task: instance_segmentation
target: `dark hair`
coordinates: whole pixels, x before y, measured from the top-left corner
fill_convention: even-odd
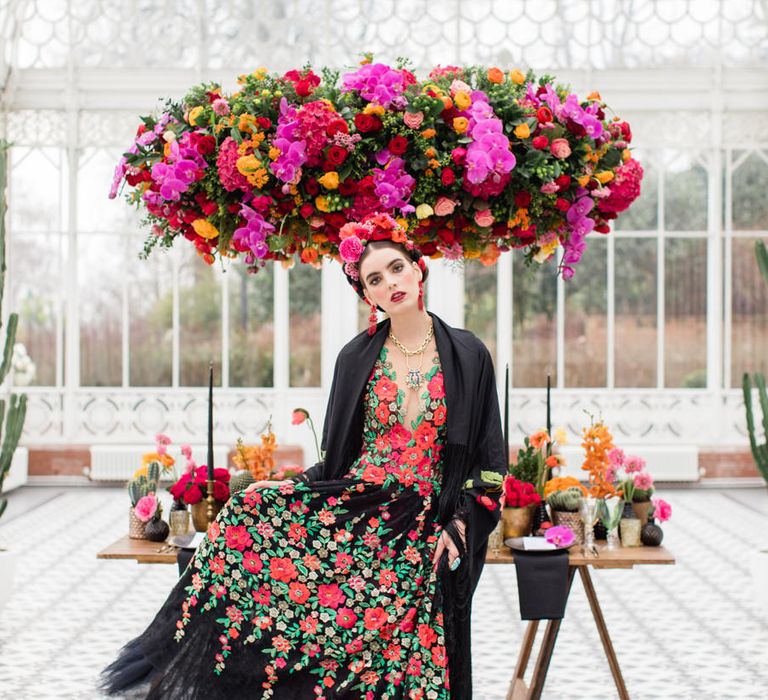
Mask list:
[[[371,249],[392,248],[403,254],[405,258],[417,263],[422,271],[423,274],[422,281],[426,282],[429,273],[429,269],[426,264],[421,253],[415,248],[409,250],[402,243],[398,243],[391,240],[375,240],[367,243],[364,248],[360,258],[356,265],[359,275],[363,261]],[[344,273],[349,284],[353,287],[360,298],[365,301],[364,287],[362,277],[358,281]],[[381,312],[384,310],[377,306]]]

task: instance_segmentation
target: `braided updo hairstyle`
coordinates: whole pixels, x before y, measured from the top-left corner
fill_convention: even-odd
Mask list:
[[[360,299],[366,302],[362,280],[359,275],[362,264],[370,249],[392,248],[402,253],[406,259],[409,259],[417,263],[422,272],[422,282],[426,282],[429,272],[424,256],[415,248],[409,249],[404,244],[385,239],[383,240],[374,240],[367,243],[355,268],[357,275],[357,279],[349,274],[347,266],[343,266],[344,273],[348,282],[356,292]],[[377,306],[378,311],[385,311]]]

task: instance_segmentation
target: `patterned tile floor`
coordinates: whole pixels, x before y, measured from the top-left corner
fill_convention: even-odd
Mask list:
[[[593,578],[631,696],[644,699],[768,698],[768,611],[756,603],[748,560],[757,543],[742,533],[760,533],[768,542],[768,493],[764,488],[731,490],[679,489],[664,494],[674,505],[674,519],[665,525],[665,543],[679,560],[675,567],[641,567],[634,570],[595,571]],[[130,562],[96,560],[95,552],[125,533],[128,524],[124,489],[101,487],[27,487],[11,493],[9,507],[0,527],[0,543],[20,553],[14,593],[0,616],[0,699],[96,699],[95,676],[125,641],[142,631],[174,582],[175,572],[171,566],[140,566]],[[473,624],[474,683],[476,700],[502,700],[522,637],[513,567],[486,567],[475,597]],[[577,577],[543,696],[550,700],[607,700],[617,696],[581,584]]]

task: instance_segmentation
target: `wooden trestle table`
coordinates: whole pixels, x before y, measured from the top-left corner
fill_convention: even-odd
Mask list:
[[[568,587],[569,593],[577,570],[581,578],[617,690],[619,699],[628,700],[629,696],[607,628],[589,570],[590,566],[596,569],[629,569],[639,565],[670,565],[675,563],[674,557],[664,547],[651,547],[621,548],[610,550],[598,544],[597,549],[598,555],[586,554],[578,547],[573,547],[569,555]],[[541,696],[562,620],[548,620],[533,671],[530,687],[526,684],[524,678],[532,653],[540,621],[529,621],[524,636],[513,677],[508,690],[507,700],[538,700]],[[96,557],[104,559],[130,559],[147,564],[176,564],[178,548],[167,544],[134,539],[124,536],[98,553]],[[489,549],[485,564],[493,565],[514,564],[514,553],[504,545],[498,552]]]

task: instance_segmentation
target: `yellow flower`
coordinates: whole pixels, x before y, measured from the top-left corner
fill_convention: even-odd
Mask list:
[[[252,132],[256,131],[256,117],[248,113],[240,115],[238,122],[238,129],[243,132]]]
[[[471,98],[469,94],[464,91],[457,91],[453,98],[454,103],[457,109],[462,110],[466,110],[471,104]]]
[[[197,125],[197,121],[199,117],[203,114],[204,110],[204,106],[196,106],[189,112],[188,119],[189,124],[194,126]]]
[[[275,160],[280,156],[281,152],[279,148],[272,146],[269,150],[268,155],[269,159],[274,161]]]
[[[586,99],[589,100],[594,100],[601,101],[602,99],[600,93],[597,91],[593,91],[588,95]]]
[[[591,175],[584,175],[576,179],[581,187],[586,187],[591,177]]]
[[[551,257],[551,256],[557,248],[559,244],[558,240],[555,238],[554,240],[541,246],[536,254],[533,255],[533,259],[540,264],[544,262]]]
[[[509,74],[510,79],[517,84],[523,84],[525,80],[525,75],[518,69],[513,69]]]
[[[455,117],[453,120],[453,127],[456,132],[460,134],[464,133],[468,127],[468,119],[464,117]]]
[[[148,475],[148,466],[144,466],[134,471],[132,479],[136,479],[141,476],[147,477]]]
[[[631,159],[631,151],[628,149],[624,149],[622,152],[621,157],[623,162],[626,162]]]
[[[606,184],[611,181],[614,177],[614,173],[610,171],[601,171],[594,174],[594,177],[602,184]]]
[[[553,438],[555,442],[562,446],[567,444],[567,430],[563,427],[557,427],[553,432]]]
[[[418,219],[424,219],[434,215],[434,210],[429,204],[423,203],[416,208],[416,215]]]
[[[527,123],[523,123],[516,126],[514,130],[515,136],[520,139],[527,139],[530,135],[530,128]]]
[[[254,71],[251,75],[257,80],[262,80],[267,76],[268,72],[266,67],[260,67]]]
[[[330,171],[325,173],[322,177],[318,178],[318,182],[327,190],[336,190],[339,185],[339,174],[335,171]]]
[[[385,111],[384,107],[378,104],[369,103],[364,107],[363,113],[366,114],[383,115]]]
[[[464,248],[464,257],[468,259],[474,259],[479,258],[481,254],[480,250]]]
[[[322,212],[329,212],[329,204],[327,198],[323,196],[318,196],[315,200],[315,205],[318,210]]]
[[[219,232],[215,226],[205,219],[201,218],[192,222],[192,226],[195,232],[200,236],[207,239],[211,239],[216,238],[219,234]]]

